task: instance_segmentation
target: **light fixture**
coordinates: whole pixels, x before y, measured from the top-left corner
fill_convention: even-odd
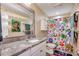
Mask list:
[[[53,18],[55,19],[62,18],[64,16],[57,16],[55,17]]]
[[[59,15],[59,12],[56,12],[56,15]]]

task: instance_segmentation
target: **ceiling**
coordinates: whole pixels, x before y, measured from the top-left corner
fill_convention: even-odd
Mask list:
[[[43,10],[44,13],[49,16],[53,16],[63,14],[68,13],[72,11],[75,4],[73,3],[36,3],[37,6],[42,10]]]

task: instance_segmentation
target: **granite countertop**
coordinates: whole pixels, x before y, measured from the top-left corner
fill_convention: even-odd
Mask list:
[[[2,44],[0,47],[1,49],[2,47],[1,56],[9,56],[16,55],[18,53],[28,49],[35,46],[36,45],[37,45],[46,40],[46,38],[44,38],[42,39],[37,42],[33,43],[29,43],[25,40],[13,42],[14,43]]]

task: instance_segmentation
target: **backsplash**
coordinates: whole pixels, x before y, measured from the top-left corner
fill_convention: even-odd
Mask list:
[[[27,36],[19,36],[15,37],[12,37],[4,38],[2,43],[4,44],[13,42],[17,41],[26,40],[27,38]]]

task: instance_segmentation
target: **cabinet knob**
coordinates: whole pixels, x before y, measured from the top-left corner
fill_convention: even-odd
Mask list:
[[[40,50],[41,53],[43,50]]]

